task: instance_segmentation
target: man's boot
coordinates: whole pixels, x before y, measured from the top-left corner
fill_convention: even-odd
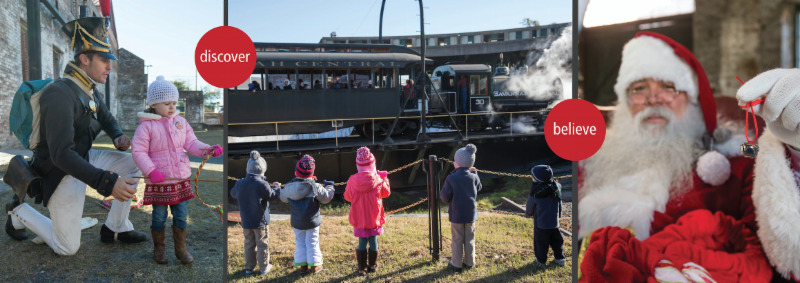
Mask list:
[[[360,251],[362,250],[356,250],[356,254],[358,270],[359,275],[364,275],[366,274],[367,262],[367,252],[366,250]]]
[[[369,250],[368,253],[368,258],[369,264],[368,262],[367,272],[375,272],[377,267],[377,261],[378,253],[377,249],[376,251]]]
[[[165,248],[165,230],[163,229],[159,232],[155,230],[151,227],[152,238],[154,245],[154,259],[157,263],[161,264],[165,264],[168,262],[166,253]]]
[[[6,204],[5,208],[8,215],[7,220],[5,226],[5,231],[12,239],[20,241],[24,240],[28,238],[27,232],[26,232],[25,228],[20,229],[16,229],[13,225],[12,220],[12,216],[8,213],[21,204],[18,200],[17,196],[14,196],[12,200]]]
[[[113,243],[116,235],[116,239],[122,242],[127,243],[137,243],[141,242],[146,241],[146,237],[145,233],[140,232],[133,230],[125,232],[116,233],[111,230],[104,224],[101,228],[100,235],[101,233],[101,241],[105,243]]]
[[[189,263],[193,262],[193,258],[187,250],[186,245],[186,229],[180,229],[176,226],[172,226],[175,251],[176,257],[183,263]]]

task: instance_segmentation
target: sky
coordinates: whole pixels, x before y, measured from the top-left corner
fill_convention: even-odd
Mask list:
[[[325,1],[312,0],[306,1],[281,1],[229,0],[228,25],[242,29],[256,42],[318,43],[321,38],[329,36],[334,30],[339,37],[351,36],[378,36],[381,0]],[[493,1],[479,0],[429,0],[423,2],[426,34],[452,33],[514,28],[522,27],[521,20],[525,18],[537,19],[541,25],[572,22],[572,0],[497,0]],[[419,3],[413,0],[388,0],[384,10],[383,35],[419,35]]]
[[[223,25],[223,0],[174,0],[166,1],[144,0],[128,0],[126,1],[112,1],[119,47],[126,49],[144,60],[146,65],[153,65],[145,70],[148,74],[148,84],[156,79],[157,75],[164,75],[167,80],[185,80],[191,88],[195,88],[196,69],[194,61],[194,52],[198,41],[208,30]],[[199,89],[209,85],[197,74],[197,85]]]

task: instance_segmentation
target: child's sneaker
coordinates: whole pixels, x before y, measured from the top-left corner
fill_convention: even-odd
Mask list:
[[[538,261],[539,260],[535,260],[534,263],[537,266],[542,267],[546,266],[546,264]]]
[[[253,274],[252,270],[250,270],[246,269],[245,272],[246,275],[249,276]]]
[[[554,263],[562,267],[565,266],[565,259],[556,259],[555,258]]]
[[[463,265],[463,269],[467,271],[472,269],[473,267],[474,266],[470,266],[465,264]]]
[[[263,275],[269,273],[273,267],[273,265],[272,264],[268,264],[264,271],[263,271],[259,274]]]

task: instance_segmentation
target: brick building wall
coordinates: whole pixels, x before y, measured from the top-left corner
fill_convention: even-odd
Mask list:
[[[17,138],[13,136],[9,129],[9,121],[8,117],[14,94],[23,81],[27,74],[23,75],[23,56],[27,51],[22,41],[22,31],[27,29],[27,0],[0,0],[0,44],[0,73],[0,149],[13,149],[22,147]],[[63,69],[73,56],[70,46],[70,37],[61,31],[61,25],[47,9],[40,2],[41,56],[41,64],[42,78],[59,78]],[[66,22],[78,18],[80,0],[75,6],[71,0],[50,0]],[[112,106],[115,102],[114,95],[116,91],[116,73],[112,70],[111,78],[109,82],[111,89],[110,93]],[[93,6],[92,2],[88,1],[87,13],[91,16],[100,15],[99,7]],[[111,31],[108,36],[116,50],[116,37]],[[102,92],[106,92],[105,85],[98,85],[98,89]],[[112,62],[112,68],[116,70],[117,64]]]

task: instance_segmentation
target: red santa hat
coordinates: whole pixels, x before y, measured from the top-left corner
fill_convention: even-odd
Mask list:
[[[661,34],[650,32],[640,32],[623,47],[622,60],[614,90],[618,97],[618,105],[627,105],[627,89],[631,83],[648,78],[673,82],[677,91],[686,92],[691,103],[699,103],[708,136],[713,138],[717,125],[717,117],[716,105],[708,79],[704,70],[698,61],[688,48]],[[729,164],[726,158],[717,152],[709,152],[713,157],[701,158],[698,163],[698,173],[704,181],[713,185],[722,184],[728,178],[730,171]]]

